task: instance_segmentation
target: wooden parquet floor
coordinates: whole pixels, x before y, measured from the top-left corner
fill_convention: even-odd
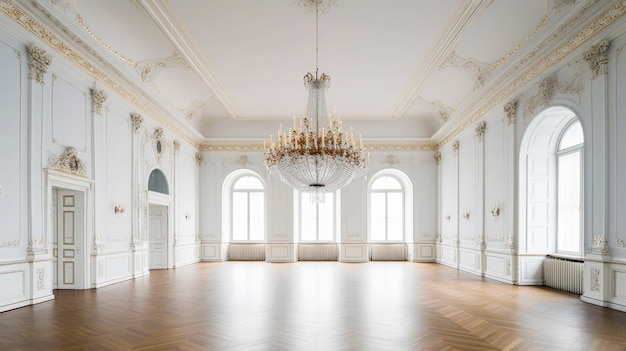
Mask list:
[[[302,262],[282,264],[270,264],[262,262],[226,262],[222,263],[201,263],[173,270],[152,271],[150,276],[94,290],[80,291],[55,291],[56,300],[0,313],[0,350],[323,350],[626,350],[626,313],[580,302],[579,296],[543,287],[519,287],[496,282],[439,265],[402,262],[372,262],[364,264],[347,264],[335,262]]]

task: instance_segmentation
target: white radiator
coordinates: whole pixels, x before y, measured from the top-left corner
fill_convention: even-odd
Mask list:
[[[338,260],[338,248],[336,244],[299,244],[297,249],[298,251],[298,260],[303,261],[334,261]]]
[[[383,244],[379,245],[373,244],[370,247],[370,259],[376,261],[403,261],[407,260],[407,246],[404,244],[395,245],[393,244]]]
[[[230,244],[228,248],[228,252],[229,260],[238,260],[261,261],[265,261],[266,257],[265,244]]]
[[[544,285],[561,290],[579,294],[582,294],[583,290],[583,267],[584,263],[579,261],[565,259],[552,257],[549,257],[544,260],[543,268],[544,278]]]

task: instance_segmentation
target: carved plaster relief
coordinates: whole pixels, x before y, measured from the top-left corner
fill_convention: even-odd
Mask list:
[[[33,234],[30,240],[29,241],[28,252],[30,255],[39,254],[44,254],[48,253],[48,251],[44,244],[43,240],[43,236],[39,235]]]
[[[515,118],[517,106],[517,100],[513,100],[508,102],[504,105],[504,110],[507,120],[507,126],[509,126],[515,124]]]
[[[93,88],[94,89],[91,89],[92,102],[93,108],[95,113],[99,115],[101,114],[102,107],[104,103],[107,99],[107,94],[102,90],[97,89]]]
[[[605,240],[604,235],[592,235],[592,244],[591,248],[588,249],[588,253],[603,255],[609,255],[609,250],[607,241]]]
[[[601,43],[592,46],[590,50],[586,51],[583,55],[583,59],[587,62],[592,72],[592,81],[601,76],[605,76],[607,73],[608,53],[609,43],[607,40],[603,40]]]
[[[196,153],[195,156],[196,165],[199,166],[202,164],[203,158],[202,154],[200,153]]]
[[[454,155],[457,156],[458,156],[460,144],[460,142],[459,140],[455,140],[452,144],[452,150]]]
[[[50,155],[48,168],[51,169],[84,177],[87,177],[86,168],[85,163],[78,157],[76,149],[72,147],[68,147],[60,156]]]
[[[131,120],[134,134],[137,134],[139,131],[143,122],[143,117],[137,113],[131,113]]]
[[[138,63],[136,69],[140,75],[143,82],[148,83],[152,83],[157,75],[164,69],[169,68],[175,67],[190,70],[190,67],[186,60],[178,53],[174,52],[172,55],[166,58],[160,58],[145,60]]]
[[[414,100],[412,105],[416,105],[421,104],[426,105],[428,109],[432,111],[433,115],[445,123],[448,119],[451,113],[451,109],[441,101],[437,100],[426,101],[423,97],[419,96],[414,99]]]
[[[176,155],[180,150],[181,146],[181,145],[180,141],[176,140],[174,140],[173,143],[174,151]]]
[[[486,123],[485,121],[481,121],[476,125],[475,130],[476,135],[475,135],[478,142],[478,143],[482,143],[484,141],[484,137],[486,129]]]
[[[160,166],[162,162],[162,157],[165,150],[167,148],[165,140],[164,131],[162,127],[160,128],[155,128],[154,132],[152,135],[154,149],[157,161],[157,162]]]
[[[29,66],[29,78],[40,84],[44,85],[44,77],[50,64],[51,64],[52,58],[46,51],[40,48],[33,45],[30,45],[26,47],[29,59],[28,68]]]
[[[591,288],[591,292],[592,291],[600,292],[600,280],[599,278],[600,274],[600,270],[592,267],[591,272],[591,276],[590,278],[591,284],[590,283]]]
[[[433,156],[437,165],[438,166],[439,166],[441,161],[441,157],[442,157],[440,152],[438,151],[436,151]]]

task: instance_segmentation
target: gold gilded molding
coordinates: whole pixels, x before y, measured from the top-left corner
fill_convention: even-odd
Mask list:
[[[437,143],[438,149],[455,138],[463,131],[471,126],[479,119],[508,99],[523,88],[529,83],[539,77],[566,57],[579,48],[595,38],[595,36],[620,19],[626,14],[626,0],[621,0],[616,2],[596,17],[564,43],[553,50],[537,64],[531,67],[521,74],[515,79],[510,79],[510,75],[516,72],[512,72],[501,80],[510,80],[510,83],[502,87],[496,85],[483,94],[483,96],[491,94],[495,91],[498,91],[493,98],[487,99],[487,102],[478,107],[453,130],[444,137]],[[534,57],[537,50],[541,50],[546,43],[540,46],[528,57]],[[590,3],[589,6],[582,10],[579,15],[584,17],[585,11],[594,3]],[[564,27],[560,31],[567,31],[570,27]],[[476,99],[479,102],[486,101],[483,99]],[[573,22],[569,21],[566,26]]]
[[[152,106],[161,106],[159,102],[141,92],[142,99],[130,92],[125,86],[131,87],[141,93],[140,88],[119,73],[119,79],[124,81],[124,85],[117,82],[101,69],[91,62],[83,55],[68,46],[63,39],[54,34],[27,12],[20,7],[12,0],[0,0],[0,11],[20,25],[67,59],[71,63],[81,69],[111,91],[117,94],[152,118],[156,122],[176,134],[194,147],[199,148],[199,143],[181,130],[164,117],[167,113],[158,111]],[[71,39],[79,44],[88,53],[99,60],[100,64],[110,68],[113,72],[120,73],[114,68],[109,66],[103,58],[68,31],[61,28],[64,34],[75,37]],[[51,20],[56,20],[48,14]]]
[[[498,68],[502,63],[506,62],[509,58],[523,47],[531,38],[535,36],[538,31],[547,23],[548,19],[548,7],[547,0],[544,0],[545,10],[544,15],[539,23],[532,33],[528,35],[511,51],[499,60],[495,62],[490,65],[491,69],[494,70]]]
[[[413,151],[437,151],[437,144],[428,141],[426,142],[400,143],[363,143],[368,152],[390,152]],[[199,150],[202,152],[263,152],[263,144],[228,144],[201,144]]]
[[[112,54],[123,62],[132,67],[136,67],[137,63],[130,59],[126,57],[108,45],[98,36],[92,31],[90,27],[86,25],[81,16],[79,12],[77,7],[76,0],[73,0],[73,7],[76,20],[83,29],[101,46],[105,49],[112,53]]]

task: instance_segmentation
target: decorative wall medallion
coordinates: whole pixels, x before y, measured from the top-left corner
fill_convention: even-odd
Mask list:
[[[102,90],[97,89],[93,88],[91,91],[92,101],[94,112],[99,115],[101,114],[101,110],[104,102],[105,102],[107,98],[107,94]]]
[[[609,255],[609,251],[608,244],[605,239],[603,235],[592,235],[592,244],[591,248],[588,249],[588,253],[603,255]]]
[[[160,128],[155,128],[155,130],[153,134],[154,146],[156,154],[157,162],[160,165],[162,161],[162,158],[165,145],[164,144],[165,139],[164,134],[164,130],[161,126]]]
[[[28,252],[30,255],[39,254],[44,254],[48,252],[47,248],[44,246],[43,237],[39,235],[33,235],[29,241]]]
[[[486,129],[486,122],[484,121],[482,121],[478,123],[475,128],[476,138],[478,142],[478,143],[482,143],[484,141],[484,137]]]
[[[596,268],[592,268],[591,271],[591,278],[590,276],[591,284],[590,283],[591,287],[590,286],[591,291],[601,292],[600,291],[600,278],[599,280],[600,274],[600,270]]]
[[[383,162],[385,164],[389,167],[392,168],[394,165],[399,163],[394,156],[395,155],[388,155]]]
[[[583,55],[583,59],[587,62],[592,72],[592,80],[607,74],[608,52],[609,44],[608,40],[604,40],[597,45],[593,45],[590,50],[586,51]]]
[[[197,166],[200,166],[202,162],[203,158],[202,154],[200,153],[196,153],[195,155],[195,159]]]
[[[242,168],[246,168],[249,163],[250,163],[249,159],[247,155],[241,155],[237,160],[237,164]]]
[[[20,241],[18,238],[17,240],[2,242],[0,244],[0,248],[10,248],[19,247],[20,243]]]
[[[30,45],[26,47],[29,59],[28,68],[29,66],[29,79],[31,79],[42,85],[44,84],[44,77],[51,62],[52,58],[46,51],[37,47],[33,45]]]
[[[131,120],[133,128],[133,132],[136,134],[137,134],[143,122],[143,117],[137,113],[131,113]]]
[[[616,246],[619,248],[624,248],[626,247],[625,244],[624,240],[620,239],[616,239]]]
[[[441,161],[441,157],[442,157],[440,152],[438,151],[436,151],[433,156],[437,165],[438,166],[439,166]]]
[[[173,145],[175,153],[178,153],[180,151],[181,145],[180,141],[176,140],[174,140],[173,143]]]
[[[78,157],[76,149],[72,147],[68,147],[60,156],[56,156],[50,153],[50,156],[48,168],[51,169],[80,176],[87,177],[86,168],[85,163]]]
[[[455,156],[458,156],[460,144],[460,142],[459,140],[455,140],[452,144],[452,150]]]
[[[536,109],[543,106],[548,106],[552,100],[555,94],[556,80],[553,76],[549,76],[540,81],[535,91],[527,96],[524,101],[524,117],[527,117],[533,114]]]
[[[513,100],[508,102],[504,105],[504,111],[506,116],[507,122],[507,126],[509,126],[515,124],[515,118],[517,106],[517,100]]]
[[[45,275],[45,269],[41,268],[37,268],[36,272],[37,276],[37,280],[36,289],[39,290],[45,290],[45,279],[44,281]]]

